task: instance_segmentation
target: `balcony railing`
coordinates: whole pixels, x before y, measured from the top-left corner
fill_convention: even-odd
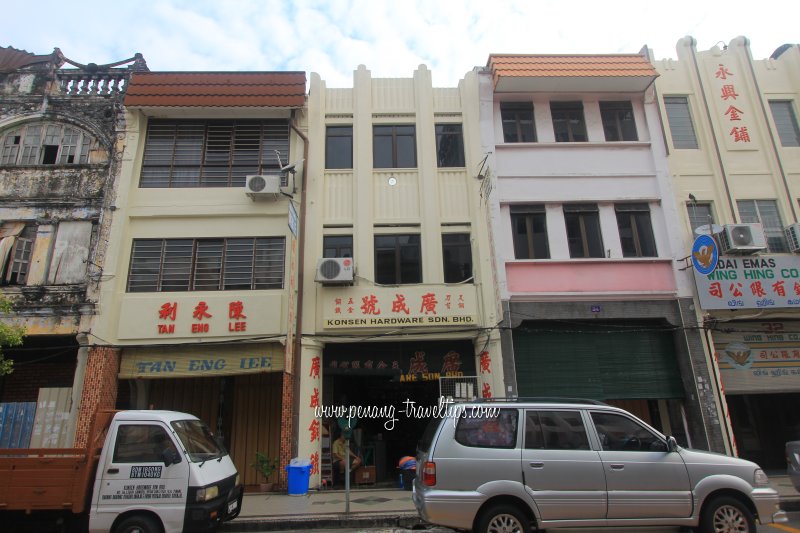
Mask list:
[[[58,72],[57,76],[62,94],[67,95],[112,96],[124,94],[131,71],[125,70],[108,71],[91,73],[79,70],[63,70]]]

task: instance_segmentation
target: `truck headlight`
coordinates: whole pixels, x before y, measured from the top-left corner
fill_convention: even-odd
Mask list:
[[[206,502],[218,497],[219,493],[219,489],[217,485],[212,485],[207,487],[203,488],[197,490],[196,497],[196,501],[201,502]]]
[[[769,481],[768,477],[763,470],[759,468],[755,470],[754,475],[754,484],[757,486],[769,486]]]

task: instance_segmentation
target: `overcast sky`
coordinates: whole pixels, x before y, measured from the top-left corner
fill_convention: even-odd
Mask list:
[[[655,1],[651,0],[289,0],[165,0],[161,1],[101,0],[30,0],[5,2],[0,17],[0,44],[44,55],[59,47],[66,57],[80,63],[111,63],[142,52],[151,70],[294,70],[319,73],[330,87],[352,87],[352,72],[362,63],[377,77],[410,77],[420,63],[432,70],[434,86],[454,86],[473,66],[485,66],[489,53],[637,53],[647,44],[658,59],[674,57],[677,40],[691,34],[701,51],[741,35],[748,37],[754,59],[768,58],[779,45],[800,42],[797,6],[791,16],[787,8],[796,1],[692,0]]]

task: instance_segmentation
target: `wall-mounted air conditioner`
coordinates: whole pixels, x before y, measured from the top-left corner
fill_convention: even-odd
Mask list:
[[[245,193],[253,200],[274,199],[280,194],[281,177],[277,175],[246,175]]]
[[[354,262],[352,258],[323,258],[318,261],[315,281],[327,285],[338,285],[353,284],[354,278]]]
[[[784,233],[789,247],[792,252],[800,252],[800,224],[795,223],[785,228]]]
[[[729,224],[724,226],[722,230],[718,235],[721,250],[723,254],[752,254],[766,249],[767,245],[762,225],[758,223],[745,223],[741,224]]]

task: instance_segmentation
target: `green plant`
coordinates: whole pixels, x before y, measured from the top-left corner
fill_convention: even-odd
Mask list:
[[[269,457],[267,455],[260,452],[256,452],[256,461],[251,466],[257,470],[264,478],[266,482],[272,474],[278,469],[278,459]]]

